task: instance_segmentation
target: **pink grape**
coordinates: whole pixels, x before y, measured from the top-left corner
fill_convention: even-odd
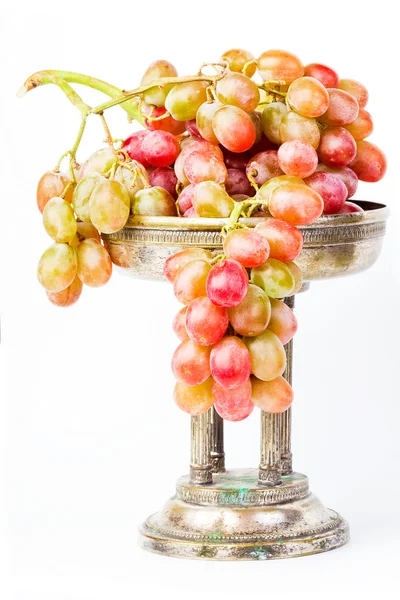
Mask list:
[[[264,381],[270,381],[283,374],[286,367],[286,356],[284,348],[277,335],[267,328],[263,333],[254,337],[244,337],[243,341],[247,348],[250,356],[251,368],[252,374]]]
[[[255,231],[250,229],[237,229],[229,232],[224,240],[223,245],[224,252],[228,259],[232,259],[239,262],[246,268],[250,268],[262,265],[269,258],[269,242]]]
[[[343,206],[347,197],[348,191],[342,180],[330,173],[317,172],[306,178],[305,183],[314,190],[322,197],[324,204],[324,214],[337,214]]]
[[[199,132],[202,137],[209,142],[213,144],[218,144],[218,140],[214,132],[212,124],[212,120],[216,111],[221,107],[217,102],[209,102],[207,101],[200,106],[197,112],[196,117],[196,125]]]
[[[183,341],[174,352],[172,359],[172,370],[175,378],[189,385],[199,385],[208,379],[211,375],[210,364],[210,356],[211,348],[195,344],[191,339]]]
[[[270,300],[266,293],[259,287],[249,283],[247,294],[240,304],[229,309],[228,308],[229,320],[233,328],[238,334],[246,336],[255,336],[265,331],[269,323],[271,314],[271,305]]]
[[[185,122],[187,132],[193,137],[196,138],[200,138],[202,137],[196,123],[196,118]],[[197,114],[196,117],[197,119]]]
[[[213,154],[206,151],[199,150],[190,153],[188,157],[185,160],[183,165],[186,176],[191,183],[196,184],[206,181],[213,181],[217,183],[223,183],[226,181],[228,174],[224,162]]]
[[[236,106],[224,105],[215,112],[212,121],[212,126],[217,139],[224,147],[233,152],[241,153],[251,148],[255,141],[256,137],[256,131],[251,117],[244,111]]]
[[[138,191],[135,195],[133,202],[132,211],[133,215],[150,216],[177,216],[177,211],[175,202],[173,198],[166,189],[158,186],[151,187],[147,187]]]
[[[279,50],[270,50],[261,54],[257,62],[258,70],[261,76],[264,81],[272,81],[272,80],[285,82],[285,84],[289,84],[296,79],[303,76],[304,68],[300,60],[295,55],[285,51]]]
[[[320,163],[317,168],[317,172],[323,172],[330,173],[341,179],[346,186],[347,190],[347,199],[353,196],[357,190],[358,184],[358,178],[354,171],[348,167],[345,166],[341,167],[331,167],[324,164]]]
[[[354,203],[350,202],[345,202],[345,203],[339,213],[340,214],[347,214],[351,213],[364,212],[362,208],[358,205]]]
[[[269,218],[256,225],[255,231],[267,239],[270,249],[270,257],[283,262],[293,261],[300,255],[303,245],[303,236],[300,230],[289,223],[276,218]]]
[[[170,133],[165,131],[157,130],[149,133],[142,142],[141,149],[148,164],[157,167],[167,167],[174,163],[180,151],[179,144],[175,137]]]
[[[227,310],[212,303],[207,296],[194,299],[188,307],[186,315],[186,329],[189,336],[192,341],[202,346],[210,346],[215,344],[222,338],[226,331],[229,323]]]
[[[286,175],[282,175],[277,177],[273,178],[262,185],[258,192],[258,195],[261,201],[267,206],[268,206],[272,192],[278,187],[290,183],[294,183],[300,185],[305,185],[303,179],[297,177]]]
[[[283,345],[287,344],[294,336],[298,328],[297,320],[292,310],[283,301],[276,299],[271,299],[271,317],[267,328],[277,335]]]
[[[273,217],[284,220],[293,225],[304,225],[311,224],[322,215],[324,206],[323,200],[319,194],[306,185],[293,183],[278,186],[271,194],[269,204],[269,209]]]
[[[79,243],[85,239],[93,238],[99,242],[101,241],[100,235],[94,226],[90,223],[82,222],[77,222],[77,238]],[[71,243],[70,241],[71,245],[74,245]]]
[[[251,272],[251,281],[256,285],[265,291],[268,296],[272,298],[283,298],[289,296],[293,291],[295,284],[295,280],[288,265],[276,259],[268,259],[264,264],[259,267],[253,268]]]
[[[171,255],[164,263],[164,274],[170,283],[174,283],[176,277],[180,270],[187,264],[195,260],[211,261],[212,255],[210,251],[200,248],[194,247],[196,248],[187,248]]]
[[[318,163],[318,157],[316,151],[310,144],[297,140],[291,140],[282,144],[278,151],[279,166],[287,175],[296,176],[303,178],[309,176],[316,170]]]
[[[349,166],[356,174],[361,181],[370,182],[376,182],[382,179],[386,172],[387,166],[386,158],[382,151],[375,145],[365,140],[361,140],[356,143],[357,151],[354,159]]]
[[[263,381],[254,377],[251,378],[252,386],[252,400],[254,404],[262,410],[269,413],[276,414],[285,412],[291,405],[293,401],[293,391],[290,385],[281,375],[271,381]]]
[[[192,207],[193,202],[194,186],[193,184],[189,184],[189,185],[185,187],[179,195],[178,199],[178,203],[179,209],[181,214],[183,214]]]
[[[273,178],[284,174],[280,166],[278,158],[278,152],[274,150],[268,150],[257,154],[251,158],[246,167],[246,174],[248,178],[252,178],[257,185],[261,186],[267,181]]]
[[[211,373],[214,380],[222,387],[229,390],[244,386],[250,375],[250,356],[248,350],[243,342],[236,336],[227,336],[223,338],[211,349],[210,360]]]
[[[76,303],[80,296],[82,291],[83,285],[79,278],[76,276],[73,281],[68,287],[61,291],[57,292],[52,292],[46,291],[47,296],[51,303],[57,306],[62,307],[68,307]]]
[[[362,140],[369,136],[373,131],[373,123],[372,118],[369,112],[364,109],[360,108],[359,114],[356,120],[350,124],[345,127],[350,133],[356,141]]]
[[[345,91],[355,97],[357,101],[360,108],[364,108],[368,101],[368,91],[364,85],[357,81],[350,79],[341,79],[339,85],[340,89]]]
[[[186,176],[184,170],[184,163],[187,157],[193,152],[208,152],[213,154],[217,158],[223,160],[223,156],[222,152],[219,147],[205,140],[195,140],[188,145],[184,147],[182,151],[179,155],[175,163],[174,168],[177,177],[179,181],[185,185],[189,185],[189,181]]]
[[[77,260],[77,274],[80,280],[86,285],[93,287],[99,287],[105,285],[109,280],[112,273],[112,262],[110,256],[107,251],[99,242],[92,238],[81,241],[76,250]]]
[[[254,60],[254,56],[249,52],[245,50],[241,49],[231,49],[223,54],[221,57],[221,61],[227,61],[229,65],[229,70],[242,73],[246,63]],[[246,73],[245,73],[248,77],[252,77],[256,70],[256,64],[250,64],[246,69]]]
[[[212,390],[215,401],[214,406],[217,412],[224,420],[236,422],[243,420],[251,414],[254,408],[254,404],[251,399],[252,395],[252,388],[250,379],[248,379],[244,385],[236,389],[228,390],[224,388],[214,381]]]
[[[177,312],[174,318],[172,327],[174,332],[181,341],[188,339],[188,334],[186,328],[186,318],[187,306],[185,306]]]
[[[280,127],[283,119],[286,115],[288,111],[286,105],[280,102],[274,102],[274,103],[267,104],[263,110],[261,119],[263,131],[268,140],[276,144],[280,144],[282,142],[280,132]]]
[[[246,195],[247,197],[255,195],[255,189],[251,185],[244,171],[236,168],[229,168],[227,171],[228,175],[227,179],[225,183],[225,187],[228,194],[232,197],[239,194]]]
[[[205,218],[220,218],[229,217],[234,207],[234,202],[223,187],[214,181],[205,181],[196,185],[193,194],[193,207],[198,215]]]
[[[139,162],[145,167],[150,166],[142,150],[142,146],[144,139],[148,136],[149,132],[145,130],[141,130],[134,133],[125,140],[122,147],[122,150],[126,151],[130,158]]]
[[[173,169],[168,167],[160,167],[157,168],[149,174],[149,178],[151,186],[155,186],[160,187],[164,189],[175,199],[177,199],[177,195],[176,188],[178,182],[177,178]]]
[[[339,87],[339,77],[336,72],[332,69],[324,65],[316,63],[313,63],[306,66],[304,72],[306,76],[315,78],[323,84],[327,88],[334,88]]]
[[[215,264],[208,275],[206,287],[207,295],[211,301],[218,306],[229,308],[233,306],[237,306],[244,298],[248,289],[248,275],[244,267],[238,261],[230,259],[225,259]]]
[[[204,260],[198,259],[190,261],[180,269],[175,278],[174,283],[174,293],[179,302],[183,304],[190,304],[195,298],[206,295],[206,285],[207,277],[210,271],[211,267],[210,263]]]
[[[177,382],[174,389],[174,400],[178,407],[185,412],[193,416],[204,413],[212,407],[214,403],[214,398],[212,392],[212,378],[210,378],[200,385],[190,386],[182,382]]]
[[[317,121],[313,118],[302,116],[294,111],[288,111],[281,120],[279,130],[279,135],[282,143],[288,141],[295,140],[297,139],[310,144],[317,150],[320,140],[320,133]]]
[[[47,291],[56,293],[64,290],[71,285],[77,273],[77,259],[75,250],[65,243],[55,243],[42,254],[39,263],[37,273],[39,282]]]
[[[54,197],[60,197],[70,182],[70,179],[68,175],[62,172],[48,171],[39,180],[37,188],[37,204],[40,211],[42,213],[48,201]],[[65,195],[65,200],[72,203],[73,188],[71,185]]]
[[[336,167],[349,165],[355,157],[357,150],[356,142],[350,133],[342,127],[333,127],[321,132],[320,144],[318,150],[318,154],[321,161],[326,165]]]
[[[194,207],[192,205],[183,215],[183,217],[188,218],[199,218],[199,216]]]
[[[143,104],[142,107],[142,112],[150,116],[144,122],[146,129],[150,131],[161,130],[169,132],[174,135],[180,135],[186,130],[185,123],[175,120],[171,115],[161,119],[156,119],[164,115],[168,112],[164,107],[156,107]],[[152,116],[154,120],[151,119]]]
[[[235,72],[228,72],[224,77],[217,82],[216,87],[216,92],[217,100],[222,104],[235,106],[243,110],[248,113],[250,113],[256,109],[260,101],[260,93],[257,84],[244,74]]]
[[[329,106],[329,95],[327,90],[321,82],[312,77],[301,77],[292,82],[288,90],[286,99],[290,106],[297,113],[305,117],[318,117],[325,113]]]
[[[324,114],[319,117],[319,121],[326,125],[335,126],[341,126],[350,124],[357,118],[359,111],[359,106],[357,100],[350,94],[340,89],[334,88],[327,89],[329,96],[329,106]]]

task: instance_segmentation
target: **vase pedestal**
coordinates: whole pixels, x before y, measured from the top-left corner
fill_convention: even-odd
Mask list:
[[[325,507],[309,489],[308,478],[304,475],[297,473],[281,477],[281,485],[265,487],[258,484],[259,471],[255,469],[236,469],[214,474],[213,483],[206,485],[190,483],[190,478],[185,476],[178,480],[176,495],[167,502],[161,511],[149,517],[140,529],[140,545],[147,550],[172,557],[224,560],[262,560],[294,557],[324,552],[341,546],[349,540],[348,524],[338,513]]]

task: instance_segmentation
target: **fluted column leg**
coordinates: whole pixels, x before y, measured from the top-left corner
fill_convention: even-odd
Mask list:
[[[281,460],[280,437],[281,431],[281,414],[273,414],[261,411],[261,452],[259,470],[259,484],[264,485],[279,485],[281,481],[281,474],[280,470]]]
[[[210,451],[211,431],[211,418],[213,407],[205,413],[191,417],[191,452],[190,479],[191,483],[200,484],[212,483],[212,468]]]
[[[211,425],[210,430],[211,442],[210,440],[212,472],[216,473],[225,471],[225,463],[224,440],[224,424],[223,419],[219,416],[214,407],[211,410]]]
[[[292,409],[291,407],[281,415],[281,471],[282,475],[288,475],[292,473],[291,432]],[[293,350],[293,339],[285,347],[287,362],[286,369],[284,375],[285,379],[292,385]],[[295,296],[285,299],[285,303],[293,310],[295,302]]]

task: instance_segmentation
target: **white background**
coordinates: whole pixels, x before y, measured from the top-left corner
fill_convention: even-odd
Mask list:
[[[40,600],[232,597],[328,598],[397,597],[398,589],[399,508],[399,291],[399,111],[398,26],[392,1],[368,2],[222,2],[203,0],[199,2],[27,2],[4,2],[1,17],[1,251],[0,308],[2,316],[1,377],[1,446],[5,451],[4,510],[0,519],[4,599]],[[135,87],[148,63],[160,57],[172,61],[183,75],[193,73],[203,61],[218,59],[223,51],[239,45],[257,54],[277,46],[297,53],[304,62],[322,62],[335,68],[341,76],[357,78],[368,86],[375,131],[372,138],[389,157],[389,171],[383,182],[361,185],[357,197],[389,203],[392,213],[381,259],[371,270],[355,277],[313,284],[310,291],[297,300],[297,313],[300,325],[295,344],[294,468],[309,475],[314,492],[350,520],[352,539],[348,546],[330,553],[296,560],[259,563],[184,562],[148,554],[137,548],[137,525],[172,495],[176,478],[187,471],[189,456],[189,417],[174,407],[169,362],[176,343],[170,325],[177,306],[170,287],[161,283],[142,283],[115,273],[110,283],[102,289],[86,289],[79,303],[68,310],[50,306],[36,279],[36,261],[50,242],[42,227],[34,196],[38,178],[70,147],[79,123],[79,115],[57,88],[42,87],[18,101],[14,93],[30,73],[50,67],[92,74],[126,89]],[[259,415],[255,413],[246,422],[226,426],[228,466],[257,466]],[[78,159],[101,146],[103,136],[99,120],[93,116]],[[118,107],[107,113],[114,137],[125,136],[133,130]],[[81,90],[90,105],[103,97]]]

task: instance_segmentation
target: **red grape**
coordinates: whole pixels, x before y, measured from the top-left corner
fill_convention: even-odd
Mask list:
[[[252,400],[254,404],[262,410],[269,413],[276,414],[282,413],[290,407],[293,401],[293,391],[289,383],[281,376],[269,381],[263,381],[254,377],[251,378],[252,386]]]
[[[52,171],[48,171],[43,175],[39,181],[37,189],[37,204],[40,211],[42,213],[47,203],[51,198],[62,196],[63,192],[70,181],[69,177],[65,173]],[[71,203],[73,194],[73,187],[70,185],[65,196],[65,200]]]
[[[74,304],[78,300],[80,296],[82,291],[83,285],[80,279],[76,276],[75,278],[69,286],[63,290],[58,292],[54,292],[46,291],[47,296],[51,303],[57,306],[64,307],[68,307]]]
[[[258,70],[261,76],[264,81],[270,81],[274,80],[278,81],[282,81],[289,84],[296,79],[303,76],[304,68],[300,60],[294,55],[288,52],[280,50],[270,50],[262,53],[257,62]]]
[[[270,257],[285,262],[292,261],[298,257],[301,252],[303,245],[303,236],[300,230],[289,223],[279,219],[269,218],[255,226],[255,231],[267,239],[270,247]]]
[[[264,381],[270,381],[283,374],[286,367],[286,356],[284,348],[278,337],[271,330],[267,329],[262,333],[254,337],[244,337],[243,341],[247,347],[250,355],[251,367],[252,374]]]
[[[174,389],[174,400],[179,408],[192,416],[204,413],[211,408],[214,403],[214,398],[212,394],[212,378],[210,378],[200,385],[190,386],[182,382],[177,382]]]
[[[223,183],[226,181],[228,173],[224,163],[222,160],[206,150],[199,150],[190,153],[185,160],[183,165],[186,176],[191,183],[196,184],[206,181],[214,181],[217,183]]]
[[[360,108],[364,108],[368,101],[368,92],[365,86],[359,82],[351,79],[344,79],[340,81],[339,86],[341,90],[343,90],[355,97],[358,103]]]
[[[196,123],[196,119],[191,119],[193,120],[186,121],[185,125],[188,133],[195,138],[200,138],[202,137]],[[197,119],[197,114],[196,117]]]
[[[227,310],[212,303],[207,296],[199,297],[192,301],[188,307],[186,315],[186,329],[189,336],[192,341],[202,346],[209,346],[213,345],[221,339],[225,333],[228,326],[228,315]]]
[[[149,174],[149,178],[151,186],[155,186],[160,187],[164,189],[175,199],[177,199],[177,195],[176,186],[178,182],[177,178],[173,169],[168,167],[160,167],[157,168]]]
[[[319,117],[327,111],[329,104],[329,95],[327,90],[321,82],[312,77],[301,77],[292,82],[287,93],[287,100],[293,110],[297,113],[305,117]]]
[[[143,153],[147,162],[151,165],[157,167],[166,167],[174,163],[180,151],[180,148],[177,140],[171,133],[164,131],[159,130],[148,133],[142,143],[141,150]]]
[[[247,165],[246,170],[247,177],[254,179],[255,183],[260,186],[270,179],[284,174],[279,164],[278,153],[276,150],[268,150],[257,154],[250,159]]]
[[[357,100],[350,94],[340,89],[334,88],[327,89],[329,96],[329,106],[324,114],[319,117],[319,121],[327,125],[334,126],[343,126],[352,123],[357,118],[359,111],[359,106]]]
[[[217,412],[224,420],[236,422],[247,418],[252,412],[254,408],[254,404],[251,399],[252,395],[252,388],[250,378],[249,378],[244,385],[236,389],[228,390],[224,388],[214,381],[212,390],[215,401],[214,406]]]
[[[174,332],[181,341],[188,339],[188,334],[186,328],[186,318],[187,306],[182,307],[174,317],[172,328]]]
[[[220,386],[226,389],[234,389],[243,386],[250,376],[250,356],[248,350],[243,342],[236,336],[228,336],[223,338],[212,348],[210,356],[210,364],[212,377]]]
[[[277,335],[283,345],[287,344],[294,336],[297,330],[297,320],[292,310],[283,301],[273,298],[270,300],[271,304],[271,317],[267,328]]]
[[[228,310],[229,319],[232,326],[236,333],[246,336],[256,336],[263,332],[268,326],[271,314],[271,304],[268,296],[258,285],[249,284],[248,290],[246,295],[242,302],[238,305],[229,309]]]
[[[227,258],[235,260],[242,264],[246,268],[250,268],[262,265],[269,258],[269,245],[266,239],[253,230],[249,229],[236,229],[228,233],[223,243],[223,248]]]
[[[251,185],[246,175],[242,170],[235,168],[230,168],[227,170],[228,176],[225,185],[226,190],[229,195],[232,196],[240,194],[248,197],[250,196],[254,196],[255,190]]]
[[[134,133],[125,140],[122,147],[122,150],[126,151],[132,160],[136,160],[142,164],[145,167],[149,166],[149,163],[146,158],[143,152],[142,147],[143,142],[149,133],[149,132],[145,130],[141,130]]]
[[[339,87],[339,77],[336,72],[332,69],[324,65],[316,63],[313,63],[306,66],[304,72],[305,75],[316,79],[322,83],[326,88],[334,88]]]
[[[195,344],[190,338],[182,342],[175,351],[172,358],[172,370],[175,378],[189,385],[199,385],[208,379],[211,375],[210,364],[210,356],[211,348]]]
[[[317,172],[325,172],[330,173],[341,179],[346,186],[347,190],[348,190],[347,199],[353,196],[357,190],[358,184],[358,178],[354,171],[348,167],[345,166],[341,167],[330,167],[321,163],[317,166]]]
[[[365,138],[372,134],[373,128],[373,123],[372,118],[369,112],[361,108],[358,115],[357,119],[350,124],[346,126],[347,131],[349,131],[355,140],[359,141]]]
[[[244,298],[248,289],[248,275],[244,267],[237,260],[227,259],[216,263],[212,268],[208,276],[206,285],[207,295],[214,304],[227,308],[238,305]]]
[[[230,151],[222,147],[224,158],[225,163],[228,169],[236,169],[240,170],[245,171],[247,164],[251,157],[251,153],[249,151],[241,153],[230,152]]]
[[[192,207],[193,202],[194,184],[190,184],[184,188],[181,192],[178,198],[178,203],[179,209],[181,214],[183,214]]]
[[[198,218],[199,216],[194,207],[192,205],[183,215],[183,217],[188,218]]]
[[[345,202],[339,214],[347,214],[351,213],[364,212],[362,208],[358,205],[354,203],[350,202]]]
[[[279,185],[270,195],[269,209],[271,213],[275,218],[284,220],[293,225],[306,225],[312,223],[322,215],[324,206],[323,200],[319,194],[306,185],[292,184]]]
[[[145,114],[150,115],[155,119],[153,120],[149,119],[145,119],[144,123],[146,127],[149,131],[161,130],[169,132],[174,135],[178,135],[183,133],[186,130],[185,123],[176,120],[171,116],[166,117],[161,119],[157,119],[157,117],[161,117],[167,113],[166,107],[155,107],[146,105],[142,105],[142,110]]]
[[[251,148],[255,141],[256,137],[256,131],[251,117],[243,110],[235,106],[229,106],[227,105],[220,108],[216,111],[212,120],[212,126],[218,140],[224,147],[233,152],[241,153]]]
[[[164,263],[164,274],[169,282],[173,283],[179,271],[187,264],[195,260],[200,260],[211,261],[212,257],[211,252],[202,248],[198,248],[187,248],[171,255]]]
[[[303,178],[309,176],[316,170],[318,163],[318,157],[314,148],[309,144],[300,140],[291,140],[282,144],[278,151],[279,165],[286,175],[297,176]]]
[[[361,181],[370,182],[376,182],[382,179],[386,172],[387,166],[386,158],[382,151],[375,145],[365,140],[357,141],[357,152],[355,158],[349,165]]]
[[[357,147],[353,137],[347,130],[342,127],[336,127],[334,128],[329,128],[321,132],[320,144],[318,150],[318,154],[321,161],[328,166],[347,166],[352,162],[356,155]]]
[[[205,152],[213,154],[217,159],[223,160],[223,156],[222,152],[219,147],[205,140],[195,140],[188,145],[184,147],[182,151],[179,155],[175,163],[174,169],[176,174],[179,181],[185,185],[189,185],[189,181],[186,176],[184,170],[184,163],[189,155],[193,152]]]
[[[342,180],[330,173],[317,172],[306,178],[305,182],[321,196],[324,202],[324,214],[334,214],[339,213],[346,200],[348,192],[346,187]]]
[[[179,301],[184,304],[190,304],[195,298],[206,295],[206,285],[207,277],[210,271],[211,267],[210,263],[204,260],[199,259],[190,261],[180,269],[177,274],[174,281],[174,294]]]

